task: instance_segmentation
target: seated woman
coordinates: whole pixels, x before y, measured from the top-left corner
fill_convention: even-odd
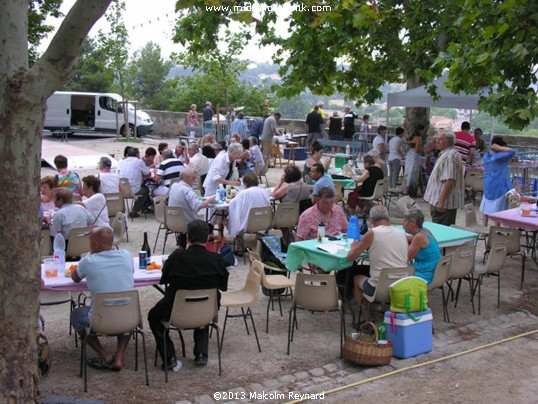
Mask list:
[[[351,214],[356,214],[359,203],[359,197],[369,197],[373,195],[377,181],[384,178],[383,172],[381,168],[375,165],[374,157],[366,155],[363,160],[365,170],[360,177],[351,176],[351,178],[357,182],[357,184],[362,184],[362,187],[358,187],[348,195],[348,204]],[[369,211],[371,203],[362,203],[358,210],[368,213]]]
[[[41,179],[41,209],[45,212],[55,209],[53,193],[54,188],[58,186],[56,179],[52,176],[47,176]]]
[[[303,178],[306,183],[311,183],[310,175],[310,171],[313,165],[317,163],[323,164],[326,172],[329,168],[332,158],[330,158],[324,162],[321,159],[323,155],[323,146],[319,142],[315,141],[312,145],[311,151],[311,155],[305,163],[303,171]]]
[[[408,252],[408,257],[409,265],[415,267],[415,275],[425,280],[428,284],[432,281],[436,267],[441,257],[441,253],[437,241],[429,230],[423,228],[424,216],[420,210],[415,208],[407,211],[404,215],[403,227],[408,234],[412,235],[407,237],[410,244]]]
[[[239,176],[241,177],[248,173],[254,173],[256,166],[256,161],[253,152],[250,148],[250,139],[242,139],[241,143],[243,147],[243,151],[239,158],[242,161],[239,165]]]
[[[108,211],[106,204],[106,200],[103,194],[99,192],[99,188],[102,182],[98,178],[90,174],[82,179],[83,186],[82,191],[83,195],[86,199],[78,203],[87,209],[91,216],[94,225],[100,227],[110,227]]]
[[[310,193],[309,188],[302,180],[301,173],[298,167],[294,165],[289,165],[284,169],[284,173],[280,178],[279,182],[274,188],[271,194],[272,197],[279,200],[283,203],[299,203],[305,209],[301,209],[301,213],[309,207],[311,206],[310,199]],[[301,202],[305,200],[309,202]]]

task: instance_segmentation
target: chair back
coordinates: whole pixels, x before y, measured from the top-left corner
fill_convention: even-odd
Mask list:
[[[274,218],[273,228],[277,229],[286,228],[290,228],[297,225],[299,218],[300,214],[299,203],[280,203],[277,207]]]
[[[509,208],[510,209],[516,208],[520,206],[520,199],[519,195],[515,194],[512,194],[508,196],[508,200]]]
[[[497,273],[500,269],[504,267],[505,262],[507,254],[507,243],[499,242],[495,242],[492,246],[489,254],[484,273]]]
[[[474,180],[471,186],[471,190],[474,192],[483,192],[483,182],[484,176],[482,173],[474,178]]]
[[[122,176],[119,180],[119,186],[120,192],[123,196],[124,199],[129,199],[134,197],[132,193],[131,187],[128,179]]]
[[[255,168],[254,175],[255,173],[256,177],[259,177],[261,175],[261,162],[257,161],[255,167]]]
[[[166,205],[165,202],[165,198],[161,196],[157,196],[153,198],[154,206],[154,210],[155,218],[158,223],[163,224],[165,223],[165,209]]]
[[[180,233],[187,234],[187,223],[184,211],[182,207],[177,207],[165,206],[165,225],[167,229],[175,233]]]
[[[501,227],[497,226],[491,226],[490,229],[487,241],[488,250],[490,250],[495,243],[506,243],[506,251],[507,255],[510,255],[519,253],[521,248],[520,243],[521,233],[519,229]]]
[[[43,229],[42,231],[41,229],[40,242],[40,257],[41,259],[44,257],[53,255],[52,254],[52,243],[49,230],[47,229]]]
[[[262,281],[262,277],[264,273],[264,267],[262,262],[254,259],[251,263],[249,271],[246,282],[243,289],[252,296],[251,305],[255,305],[259,298],[260,286]]]
[[[113,231],[114,241],[114,245],[118,244],[122,241],[123,237],[127,230],[125,213],[121,212],[117,212],[114,218],[111,223],[111,226]]]
[[[469,204],[464,205],[465,219],[465,227],[469,227],[470,228],[478,226],[474,204],[471,203]]]
[[[115,217],[118,212],[125,212],[125,207],[124,198],[122,193],[118,192],[119,193],[105,193],[103,194],[105,198],[106,202],[107,209],[109,217]]]
[[[253,233],[265,231],[271,228],[273,221],[273,215],[272,208],[269,206],[265,207],[251,208],[248,215],[247,223],[245,233]]]
[[[454,279],[458,279],[462,278],[474,271],[475,262],[476,244],[466,245],[458,247],[451,256],[452,260],[451,261],[448,280]]]
[[[343,192],[342,185],[338,182],[333,182],[336,192],[336,198],[335,202],[337,203],[342,202],[344,198],[343,196]]]
[[[410,276],[414,276],[416,270],[412,267],[396,267],[394,268],[381,268],[374,295],[371,297],[364,295],[365,298],[371,302],[386,303],[390,303],[390,293],[389,286],[396,281],[402,278]]]
[[[483,178],[483,174],[475,171],[466,171],[465,173],[464,180],[465,188],[471,188],[474,182],[475,178],[479,176],[481,174]]]
[[[192,290],[177,290],[175,295],[174,302],[170,319],[170,325],[182,329],[192,329],[204,327],[213,321],[217,316],[217,288],[212,289]]]
[[[387,183],[386,179],[381,179],[376,182],[376,184],[374,189],[373,198],[374,200],[378,200],[382,199],[385,193],[385,184]]]
[[[66,257],[73,259],[78,260],[82,254],[90,251],[90,247],[89,236],[91,230],[94,226],[90,226],[86,227],[74,228],[69,232],[68,244],[67,246]]]
[[[450,255],[448,256],[442,256],[439,261],[435,269],[434,275],[429,285],[428,286],[428,290],[433,290],[442,287],[448,279],[450,267],[452,256]]]
[[[91,325],[91,330],[97,334],[113,335],[125,333],[135,330],[137,327],[142,328],[142,318],[140,308],[138,290],[130,290],[132,291],[118,292],[96,293],[93,297]]]
[[[317,311],[328,311],[339,309],[336,279],[333,275],[325,274],[315,274],[297,273],[294,297],[294,303],[306,310]]]

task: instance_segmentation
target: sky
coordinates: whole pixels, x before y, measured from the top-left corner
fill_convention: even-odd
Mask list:
[[[128,30],[131,44],[130,53],[142,48],[147,42],[152,41],[160,45],[163,57],[168,58],[172,52],[179,52],[183,50],[181,45],[173,43],[172,39],[174,22],[176,18],[175,9],[175,0],[127,0],[124,22]],[[246,46],[244,52],[239,58],[256,62],[271,62],[271,58],[277,48],[271,47],[264,47],[262,51],[253,43]],[[108,23],[104,16],[94,25],[89,36],[95,36],[99,30],[108,31]],[[64,0],[60,10],[66,15],[76,0]],[[53,32],[41,43],[40,50],[44,51],[52,38]],[[46,23],[58,27],[63,19],[50,18]]]

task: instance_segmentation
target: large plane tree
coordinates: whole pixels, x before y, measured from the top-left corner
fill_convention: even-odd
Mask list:
[[[39,209],[39,189],[41,142],[46,100],[56,90],[66,83],[73,71],[76,59],[84,40],[92,26],[105,12],[111,0],[78,0],[66,16],[47,50],[30,68],[29,63],[28,0],[0,0],[0,127],[0,188],[3,192],[0,207],[0,290],[0,402],[38,402],[37,354],[36,345],[38,302],[40,283],[39,246],[40,236]],[[46,4],[46,0],[31,3]]]

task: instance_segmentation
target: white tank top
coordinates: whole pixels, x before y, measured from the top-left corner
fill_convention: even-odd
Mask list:
[[[407,239],[403,231],[390,226],[381,225],[372,229],[374,236],[372,243],[368,251],[370,266],[370,277],[369,282],[374,288],[377,284],[381,268],[402,267],[407,267],[408,245]]]

